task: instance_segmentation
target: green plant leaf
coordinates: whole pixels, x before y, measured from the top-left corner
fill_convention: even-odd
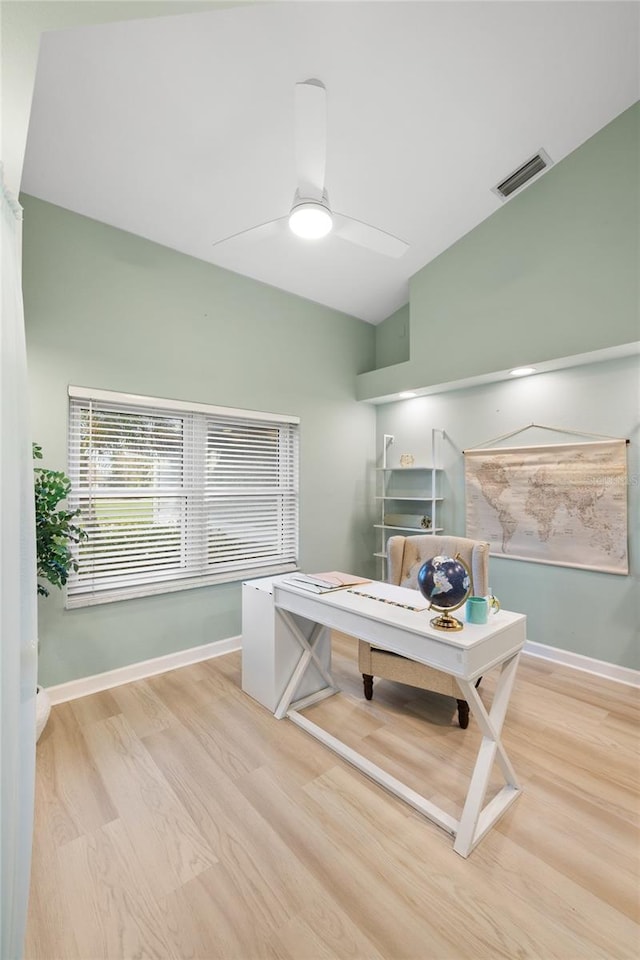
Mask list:
[[[49,470],[42,467],[34,467],[34,486],[36,529],[37,572],[38,576],[37,592],[40,596],[49,596],[49,589],[39,580],[43,579],[53,586],[60,588],[66,584],[69,572],[78,570],[78,563],[72,553],[71,544],[78,543],[88,538],[86,531],[72,521],[81,512],[58,509],[60,502],[66,499],[71,489],[71,481],[63,472]],[[40,445],[32,444],[33,458],[38,460],[42,459],[42,451]]]

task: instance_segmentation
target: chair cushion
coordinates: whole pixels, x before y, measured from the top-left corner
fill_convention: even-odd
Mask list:
[[[388,679],[456,698],[462,698],[462,694],[454,677],[436,669],[387,651],[371,648],[370,670],[360,670],[364,673],[369,673],[375,677]]]

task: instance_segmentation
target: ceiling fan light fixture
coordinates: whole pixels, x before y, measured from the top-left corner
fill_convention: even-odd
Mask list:
[[[325,236],[331,231],[333,224],[331,213],[327,206],[319,201],[303,201],[294,204],[289,215],[289,227],[296,236],[306,239],[319,239]]]

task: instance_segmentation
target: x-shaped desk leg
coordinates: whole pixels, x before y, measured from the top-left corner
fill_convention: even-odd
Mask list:
[[[460,820],[454,818],[306,718],[298,710],[338,691],[333,678],[318,656],[318,644],[325,628],[319,624],[314,624],[308,639],[289,612],[276,607],[276,615],[301,648],[301,655],[274,713],[277,719],[289,718],[361,771],[454,835],[454,851],[466,858],[491,827],[520,794],[520,787],[501,740],[501,734],[518,664],[519,654],[515,654],[501,664],[491,710],[487,712],[473,682],[457,678],[458,684],[483,734]],[[296,702],[292,702],[300,682],[313,662],[328,686]],[[488,804],[483,807],[493,765],[496,760],[507,783]]]
[[[315,624],[308,639],[290,614],[280,608],[275,608],[276,616],[281,619],[289,632],[298,642],[302,651],[301,656],[276,708],[274,715],[277,719],[282,719],[286,716],[300,682],[313,661],[328,686],[297,704],[300,707],[337,692],[338,688],[329,672],[319,658],[316,647],[322,633],[326,628],[320,624]]]
[[[519,653],[502,663],[490,713],[487,711],[473,683],[458,678],[458,684],[478,724],[483,735],[455,839],[454,851],[466,858],[490,828],[518,796],[521,789],[501,740],[501,734],[518,664]],[[493,765],[496,757],[506,783],[496,796],[482,809]]]

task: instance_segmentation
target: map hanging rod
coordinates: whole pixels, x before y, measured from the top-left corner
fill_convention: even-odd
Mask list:
[[[532,428],[547,430],[557,433],[580,437],[588,437],[595,441],[600,440],[623,440],[628,446],[631,441],[627,438],[621,438],[573,430],[545,425],[532,422],[516,430],[503,435],[488,440],[467,449],[470,450],[478,449],[482,447],[509,439]],[[468,451],[463,450],[463,454]]]

